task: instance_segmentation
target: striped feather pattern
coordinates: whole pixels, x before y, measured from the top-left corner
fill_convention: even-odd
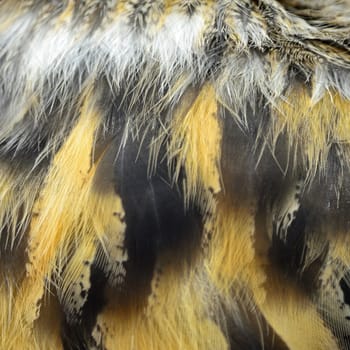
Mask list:
[[[0,8],[0,349],[88,349],[93,350],[204,349],[294,349],[319,350],[350,349],[350,145],[350,4],[348,0],[104,0],[24,1],[2,0]]]

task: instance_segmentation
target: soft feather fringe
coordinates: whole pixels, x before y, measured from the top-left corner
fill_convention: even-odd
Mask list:
[[[324,244],[315,241],[314,232],[306,236],[305,267],[321,256],[326,259],[313,292],[304,292],[299,283],[288,278],[270,261],[269,250],[274,238],[268,230],[276,221],[287,222],[278,216],[260,225],[257,219],[263,201],[253,188],[248,199],[225,190],[222,174],[222,135],[225,124],[219,109],[226,108],[243,134],[250,132],[250,123],[268,110],[270,119],[256,131],[252,155],[263,151],[258,147],[266,147],[274,158],[280,140],[286,138],[288,160],[282,176],[298,177],[305,184],[299,196],[327,173],[331,145],[337,145],[339,165],[334,192],[342,193],[342,176],[349,171],[350,58],[348,40],[349,13],[346,2],[315,4],[310,17],[292,1],[110,1],[60,2],[24,1],[20,3],[9,0],[0,3],[0,86],[2,93],[0,104],[1,206],[0,211],[1,233],[0,348],[57,349],[62,347],[60,328],[64,318],[73,323],[81,318],[91,287],[91,271],[96,265],[108,278],[107,304],[97,316],[87,344],[92,348],[151,349],[225,349],[242,335],[246,345],[251,324],[257,327],[256,343],[265,346],[263,320],[271,327],[274,336],[281,340],[270,348],[313,349],[335,349],[348,344],[340,338],[347,332],[339,302],[345,299],[342,288],[333,288],[328,276],[336,282],[350,284],[346,277],[350,258],[345,246],[347,232],[320,233]],[[128,255],[124,246],[126,227],[122,199],[115,191],[114,162],[118,152],[108,138],[120,134],[120,128],[124,128],[119,148],[123,148],[128,137],[143,140],[147,130],[157,130],[148,148],[150,176],[161,162],[159,149],[166,145],[166,160],[173,184],[181,181],[185,211],[195,203],[200,209],[204,231],[200,252],[193,261],[174,266],[160,253],[156,262],[164,271],[159,280],[151,283],[151,298],[143,309],[129,301],[124,305],[114,294],[116,285],[124,283]],[[13,278],[6,271],[11,254],[19,250],[28,263],[15,269]],[[99,176],[105,183],[104,192],[97,185]],[[298,212],[300,205],[286,209]]]

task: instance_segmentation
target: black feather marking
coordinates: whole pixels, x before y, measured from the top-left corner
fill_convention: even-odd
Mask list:
[[[72,323],[69,321],[70,317],[64,319],[62,326],[62,341],[64,350],[86,350],[94,343],[91,335],[96,322],[97,316],[104,306],[106,302],[105,300],[104,293],[105,287],[107,280],[102,270],[93,265],[91,269],[91,276],[90,278],[91,286],[88,292],[87,301],[82,310],[81,317],[79,322]]]
[[[149,173],[149,150],[147,146],[152,135],[145,135],[143,144],[138,140],[128,140],[118,156],[115,163],[116,192],[121,196],[123,205],[125,211],[126,231],[125,245],[127,249],[129,258],[126,264],[126,288],[130,294],[148,294],[157,256],[167,251],[170,259],[183,261],[190,259],[193,253],[193,249],[200,246],[200,240],[202,229],[201,216],[199,210],[193,204],[189,209],[185,210],[184,196],[178,184],[173,184],[169,172],[167,163],[164,157],[164,148],[160,152],[159,159],[163,159],[153,173]]]

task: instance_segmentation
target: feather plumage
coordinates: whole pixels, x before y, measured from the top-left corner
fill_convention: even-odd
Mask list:
[[[0,349],[346,349],[350,348],[350,255],[349,251],[350,173],[350,46],[349,42],[350,4],[347,0],[304,1],[300,0],[185,0],[21,1],[5,0],[0,3],[0,235]]]

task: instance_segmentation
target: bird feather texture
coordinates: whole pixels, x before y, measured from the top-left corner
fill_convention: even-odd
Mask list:
[[[0,349],[87,349],[106,350],[191,349],[275,349],[350,349],[350,6],[349,0],[104,0],[24,1],[4,0],[0,2]]]

